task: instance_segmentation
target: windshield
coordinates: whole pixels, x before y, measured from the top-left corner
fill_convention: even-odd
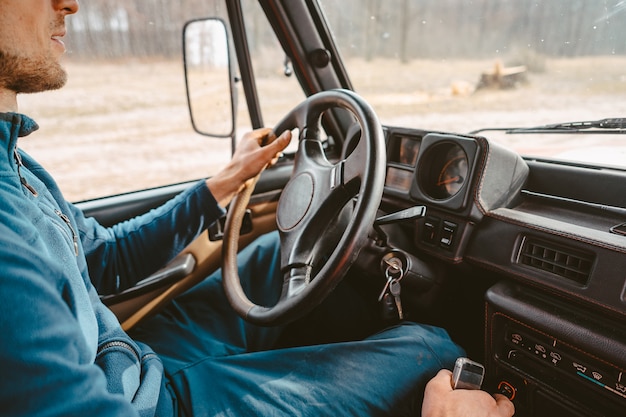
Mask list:
[[[626,116],[626,0],[389,0],[385,1],[321,0],[326,17],[331,28],[354,88],[372,104],[384,124],[463,133],[486,128],[509,127],[528,127],[565,122],[583,121]],[[626,167],[626,134],[509,134],[487,131],[481,134],[515,149],[524,156],[556,159],[601,165]]]

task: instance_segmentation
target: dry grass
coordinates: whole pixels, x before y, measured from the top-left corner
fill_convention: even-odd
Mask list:
[[[192,131],[187,111],[182,64],[178,62],[148,61],[111,63],[68,63],[69,83],[63,90],[20,98],[20,110],[34,117],[41,126],[40,131],[21,142],[21,146],[51,170],[70,200],[79,200],[203,177],[212,174],[229,158],[230,140],[203,138]],[[369,100],[386,124],[450,131],[463,132],[486,126],[534,125],[561,121],[626,116],[626,57],[602,57],[590,59],[552,60],[545,63],[545,71],[529,74],[529,83],[515,90],[471,92],[481,72],[493,65],[492,61],[417,61],[402,65],[395,61],[350,61],[347,66],[357,90]],[[281,65],[276,65],[274,71],[266,69],[257,74],[265,121],[269,125],[273,124],[304,97],[297,90],[295,76],[287,79],[280,73]],[[564,152],[572,146],[571,140],[558,136],[545,137],[534,141],[528,136],[506,137],[507,143],[525,153],[546,155]],[[575,142],[584,146],[615,146],[617,139],[578,137]],[[243,128],[249,124],[248,116],[241,110],[238,119]],[[240,109],[246,107],[240,91]]]

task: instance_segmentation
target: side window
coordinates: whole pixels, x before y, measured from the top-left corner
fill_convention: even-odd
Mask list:
[[[266,127],[272,127],[305,98],[304,92],[292,70],[291,63],[286,59],[286,55],[261,8],[256,0],[242,0],[242,5],[255,78],[264,123]],[[242,89],[239,87],[239,104],[238,129],[240,133],[250,129],[250,120],[245,103]],[[287,151],[295,149],[298,141],[293,140]]]
[[[183,69],[181,39],[184,21],[202,16],[225,17],[226,10],[221,1],[182,0],[175,2],[160,0],[151,1],[139,0],[114,1],[108,0],[92,0],[81,3],[80,13],[66,18],[68,32],[65,41],[68,52],[63,60],[68,73],[68,84],[61,90],[19,97],[20,112],[35,118],[41,129],[20,142],[20,146],[37,159],[54,175],[69,201],[79,201],[202,178],[212,175],[230,159],[230,140],[204,137],[194,133],[188,114]]]

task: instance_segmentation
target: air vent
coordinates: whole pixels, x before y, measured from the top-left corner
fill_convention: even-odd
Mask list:
[[[518,263],[524,265],[554,274],[573,281],[582,285],[586,285],[589,279],[594,259],[594,255],[579,251],[549,242],[528,237],[524,237],[518,259]]]

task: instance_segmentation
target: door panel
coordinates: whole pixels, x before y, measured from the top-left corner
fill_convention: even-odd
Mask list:
[[[116,315],[127,331],[144,318],[152,314],[178,295],[200,282],[221,265],[221,241],[210,241],[208,232],[205,231],[176,258],[164,268],[142,282],[136,288],[128,290],[114,297],[109,296],[104,299],[106,303]],[[163,203],[194,183],[186,183],[94,200],[77,204],[87,216],[92,216],[105,226],[110,226],[143,213]],[[275,229],[275,213],[281,189],[288,180],[292,165],[284,163],[266,170],[257,184],[249,205],[252,221],[252,231],[240,238],[239,248],[243,248],[257,237]]]

